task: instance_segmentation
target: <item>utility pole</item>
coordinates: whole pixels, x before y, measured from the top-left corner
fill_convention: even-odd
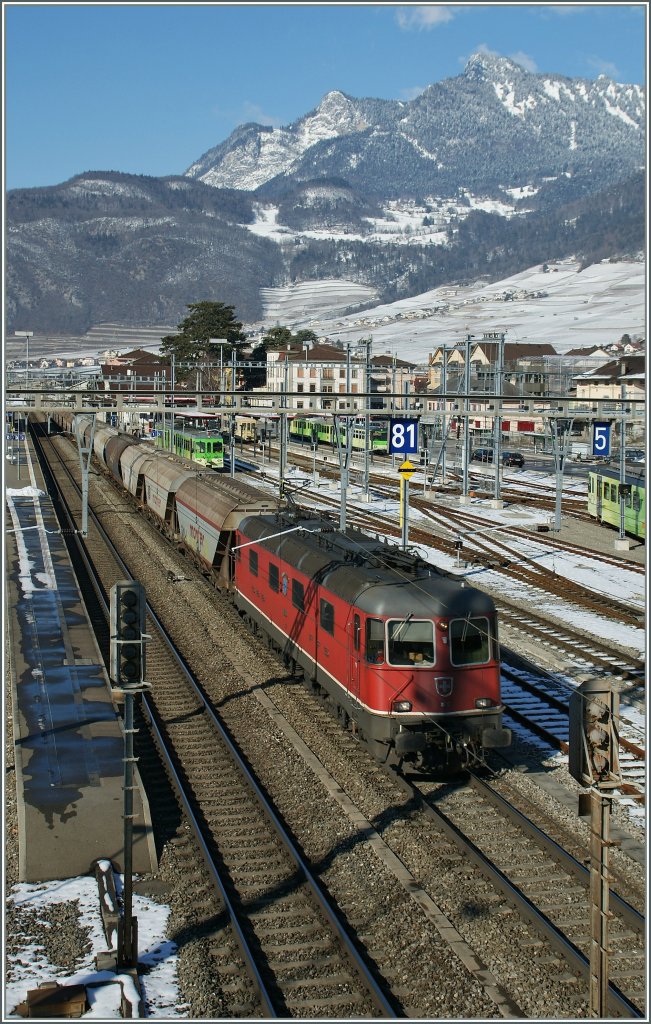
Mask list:
[[[231,402],[233,410],[230,416],[230,477],[234,479],[235,473],[235,395],[236,373],[236,350],[234,346],[232,350],[231,371]]]
[[[287,398],[289,374],[289,367],[286,355],[284,367],[284,379],[281,385],[280,433],[279,472],[279,489],[281,499],[284,495],[284,485],[286,473],[287,461]]]
[[[400,479],[401,503],[401,547],[404,552],[408,545],[409,527],[409,482],[414,471],[414,466],[407,458],[401,465],[399,469]]]
[[[90,413],[91,424],[88,445],[84,447],[84,441],[79,428],[79,416],[74,416],[74,429],[77,442],[82,482],[82,516],[81,533],[83,538],[88,537],[88,507],[89,485],[89,469],[93,447],[96,419],[96,413]]]
[[[617,546],[619,550],[625,549],[628,545],[625,526],[625,507],[626,499],[630,493],[630,486],[626,484],[626,411],[625,407],[626,387],[623,378],[620,385],[621,391],[620,447],[619,472],[620,477],[619,496],[620,512],[619,535],[619,542]]]
[[[365,414],[365,433],[364,456],[364,490],[365,500],[369,501],[369,457],[370,435],[370,416],[368,411],[370,403],[371,388],[370,385],[370,356],[372,341],[372,337],[365,341],[366,350],[364,391],[366,392],[366,404],[367,410]]]
[[[465,341],[464,366],[464,434],[462,456],[462,471],[463,475],[462,494],[463,500],[467,502],[468,494],[468,481],[470,454],[470,430],[469,426],[470,404],[470,389],[471,371],[470,360],[472,335],[467,335]]]
[[[494,436],[494,503],[500,502],[501,455],[501,432],[502,420],[499,412],[502,390],[505,336],[502,332],[499,336],[497,346],[497,357],[494,387],[495,401]]]

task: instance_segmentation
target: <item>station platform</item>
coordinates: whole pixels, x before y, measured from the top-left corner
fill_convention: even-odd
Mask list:
[[[18,444],[4,464],[5,536],[5,617],[8,646],[6,657],[13,712],[19,839],[19,880],[31,882],[74,877],[92,872],[95,861],[105,858],[120,871],[124,868],[124,738],[123,727],[63,537],[29,440],[20,442],[20,464],[13,461]],[[139,781],[134,797],[133,870],[142,874],[156,869],[156,858],[147,803]]]

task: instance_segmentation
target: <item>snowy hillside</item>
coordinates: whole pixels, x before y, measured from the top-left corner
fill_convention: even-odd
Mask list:
[[[308,327],[322,337],[344,342],[372,336],[374,354],[397,352],[401,358],[426,363],[429,354],[440,344],[462,341],[468,333],[479,336],[484,332],[505,331],[509,342],[550,343],[561,353],[573,348],[612,344],[624,334],[645,337],[645,295],[646,267],[644,261],[601,263],[581,271],[573,259],[549,264],[546,272],[540,265],[496,283],[461,287],[445,286],[414,297],[347,316],[336,315],[335,307],[368,300],[367,289],[351,284],[349,289],[343,289],[344,281],[309,283],[281,289],[265,289],[265,325],[280,321],[295,328]],[[332,302],[329,314],[323,312],[324,298]]]

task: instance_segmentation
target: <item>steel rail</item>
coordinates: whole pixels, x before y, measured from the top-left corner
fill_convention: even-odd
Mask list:
[[[426,814],[439,823],[444,833],[490,882],[501,892],[523,918],[562,955],[566,962],[589,983],[590,975],[590,962],[584,955],[489,858],[439,809],[428,803],[416,787],[409,780],[392,769],[387,769],[404,791],[417,801]],[[610,982],[607,996],[609,1008],[613,1014],[626,1018],[641,1018],[645,1015]]]
[[[326,895],[257,783],[239,751],[211,706],[201,687],[192,676],[151,607],[147,603],[147,614],[158,631],[160,641],[164,643],[191,688],[202,704],[225,747],[256,798],[267,819],[311,891],[349,961],[368,989],[368,993],[380,1016],[395,1020],[397,1014],[352,940],[344,926],[333,910]],[[241,952],[270,1016],[277,1018],[272,999],[262,980],[234,909],[204,839],[201,827],[191,809],[190,801],[174,768],[156,719],[155,712],[144,692],[141,697],[147,719],[152,724],[158,748],[171,774],[171,781],[179,796],[187,813],[207,867],[218,886],[229,914]],[[129,571],[106,532],[93,513],[89,510],[96,529],[125,574]],[[91,563],[84,553],[84,560],[90,574],[90,580],[101,602],[108,621],[108,605],[104,596],[97,588]],[[77,491],[78,487],[67,466],[60,463]],[[78,546],[84,547],[78,535]],[[66,504],[62,494],[61,501]]]

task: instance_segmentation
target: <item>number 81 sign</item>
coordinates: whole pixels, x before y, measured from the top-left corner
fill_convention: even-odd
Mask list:
[[[594,422],[592,453],[593,456],[609,456],[610,452],[610,438],[611,424],[608,422]]]
[[[389,454],[400,454],[404,455],[413,454],[417,454],[419,450],[418,443],[418,419],[393,419],[390,421],[389,434]]]

